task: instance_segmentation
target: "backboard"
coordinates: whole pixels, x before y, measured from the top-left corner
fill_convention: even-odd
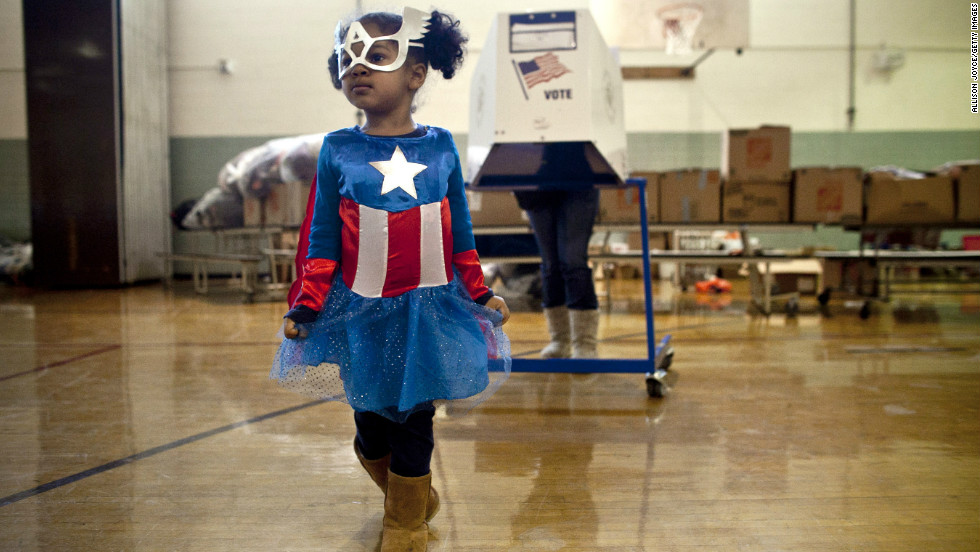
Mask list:
[[[699,0],[688,2],[672,0],[592,0],[590,7],[600,29],[610,46],[624,49],[659,50],[677,54],[684,54],[712,48],[737,48],[749,46],[749,9],[748,0]]]

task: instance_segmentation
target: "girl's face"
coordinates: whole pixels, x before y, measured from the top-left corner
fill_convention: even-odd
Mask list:
[[[342,80],[342,91],[349,102],[369,115],[381,114],[400,109],[410,109],[414,94],[425,80],[425,65],[412,62],[410,57],[400,67],[392,71],[371,69],[368,64],[377,67],[386,67],[392,65],[400,58],[404,59],[405,51],[399,56],[399,42],[395,40],[383,40],[375,41],[367,40],[350,43],[350,49],[356,59],[347,53],[342,54],[340,61],[340,69],[343,73]],[[385,36],[384,32],[373,22],[364,22],[358,26],[371,37]],[[356,62],[361,58],[365,63]]]

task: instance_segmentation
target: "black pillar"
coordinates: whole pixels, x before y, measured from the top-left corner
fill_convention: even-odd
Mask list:
[[[60,287],[116,285],[122,283],[120,245],[121,241],[120,208],[121,126],[119,82],[119,20],[116,0],[22,0],[23,9],[33,253],[38,284]]]

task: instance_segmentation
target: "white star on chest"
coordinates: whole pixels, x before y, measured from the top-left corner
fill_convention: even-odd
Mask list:
[[[396,146],[391,159],[387,161],[370,162],[370,165],[383,174],[384,178],[380,194],[384,195],[398,188],[403,190],[414,198],[418,199],[414,180],[415,176],[426,169],[426,165],[407,161],[399,146]]]

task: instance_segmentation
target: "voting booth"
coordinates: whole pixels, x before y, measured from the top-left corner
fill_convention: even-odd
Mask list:
[[[471,189],[572,189],[599,186],[637,186],[642,247],[648,355],[646,359],[513,359],[512,371],[555,372],[638,372],[647,374],[647,389],[650,397],[662,397],[670,387],[667,370],[673,354],[667,334],[658,345],[654,340],[645,185],[645,180],[627,182],[627,149],[623,110],[623,89],[620,65],[603,39],[591,14],[586,10],[496,15],[473,77],[471,92],[470,130],[467,154],[467,178]]]
[[[474,188],[499,185],[541,188],[623,184],[627,174],[627,149],[623,110],[623,89],[620,65],[604,41],[589,10],[536,13],[500,14],[495,17],[474,73],[471,90],[470,128],[467,156],[467,179]]]

